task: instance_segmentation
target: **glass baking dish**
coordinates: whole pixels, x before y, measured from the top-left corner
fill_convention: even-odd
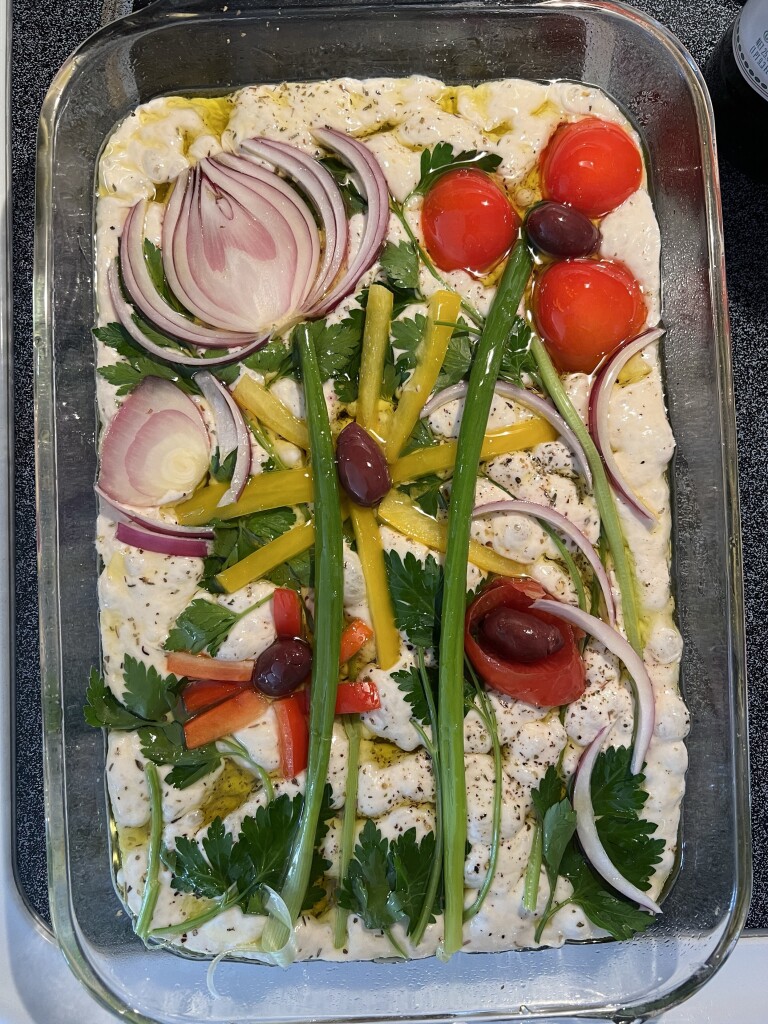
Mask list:
[[[286,0],[277,7],[244,1],[222,6],[199,0],[164,0],[93,35],[64,66],[49,91],[40,123],[35,268],[37,473],[39,512],[41,636],[50,901],[56,936],[75,973],[100,1001],[131,1021],[195,1022],[595,1018],[631,1020],[655,1015],[694,992],[721,964],[739,935],[749,902],[750,862],[744,651],[734,417],[718,188],[710,106],[699,72],[679,43],[661,25],[619,4],[604,2],[531,2],[335,3]],[[644,139],[661,233],[666,372],[670,415],[678,446],[673,466],[675,570],[679,619],[686,643],[683,683],[693,722],[678,876],[655,926],[632,942],[577,945],[535,953],[459,955],[446,965],[435,960],[398,964],[302,964],[285,971],[225,962],[217,970],[218,999],[207,990],[205,964],[147,948],[137,939],[112,887],[102,737],[83,723],[82,706],[88,670],[98,662],[94,481],[96,466],[92,341],[94,170],[104,138],[130,109],[162,93],[226,92],[253,81],[410,74],[416,71],[460,83],[510,76],[580,80],[602,88],[626,109]]]

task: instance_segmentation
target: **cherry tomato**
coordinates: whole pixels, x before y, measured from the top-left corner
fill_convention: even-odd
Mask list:
[[[638,189],[642,175],[642,158],[637,146],[626,131],[618,125],[595,117],[587,117],[579,121],[563,125],[557,129],[540,158],[540,167],[542,187],[545,197],[574,207],[590,217],[600,217],[613,210]]]
[[[543,271],[536,282],[533,295],[533,309],[536,326],[560,369],[564,371],[591,373],[603,357],[614,350],[621,342],[637,334],[645,322],[647,311],[640,287],[628,270],[620,263],[599,260],[577,259],[552,264]]]
[[[542,707],[562,705],[577,699],[584,691],[586,685],[584,664],[576,644],[582,633],[562,621],[548,614],[530,609],[535,600],[549,596],[537,582],[526,579],[495,579],[470,603],[465,620],[465,651],[471,663],[482,679],[491,687],[516,699]],[[508,608],[538,619],[544,626],[555,629],[562,639],[562,645],[553,653],[532,662],[517,662],[505,659],[483,644],[482,629],[484,618],[498,608]]]
[[[426,194],[421,212],[421,224],[427,250],[438,267],[445,271],[462,269],[479,274],[489,271],[507,254],[514,242],[520,226],[520,220],[503,190],[483,171],[472,169],[462,169],[448,172],[441,176]]]

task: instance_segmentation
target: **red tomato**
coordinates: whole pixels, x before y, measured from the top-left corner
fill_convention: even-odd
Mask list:
[[[581,696],[586,686],[584,665],[576,643],[581,634],[563,621],[545,613],[531,610],[532,601],[549,596],[537,582],[527,579],[514,580],[505,578],[494,580],[473,601],[468,609],[465,621],[465,651],[471,663],[486,684],[518,700],[543,707],[556,706],[569,703]],[[510,608],[527,613],[556,628],[564,640],[563,646],[556,652],[534,663],[510,662],[484,649],[477,640],[475,635],[484,617],[494,609],[500,607]]]
[[[194,749],[227,736],[254,723],[265,714],[270,705],[268,700],[252,688],[248,688],[224,701],[190,719],[184,726],[185,743],[188,749]]]
[[[277,719],[280,766],[283,777],[291,780],[306,769],[308,753],[308,728],[304,710],[304,698],[299,694],[292,694],[291,696],[271,702]]]
[[[273,607],[273,614],[276,633],[279,639],[287,639],[300,638],[302,634],[302,615],[301,602],[298,594],[290,588],[276,588],[272,595]]]
[[[533,309],[536,326],[561,370],[591,373],[603,357],[614,350],[621,342],[638,334],[646,320],[647,312],[640,286],[623,264],[599,260],[577,259],[550,264],[538,277],[533,294]]]
[[[590,217],[600,217],[613,210],[638,189],[642,176],[642,158],[637,146],[627,132],[617,124],[594,117],[587,117],[579,121],[562,125],[555,132],[540,159],[541,182],[545,197],[573,206]]]
[[[489,175],[482,171],[473,169],[462,169],[448,172],[438,178],[426,194],[421,213],[421,225],[427,250],[437,266],[445,271],[461,269],[480,274],[488,272],[508,253],[514,242],[520,227],[520,220],[504,192]]]
[[[379,692],[375,682],[368,680],[356,681],[358,682],[339,683],[335,708],[335,714],[356,714],[378,709],[381,705]],[[302,699],[305,712],[309,713],[310,689],[305,689],[296,694]]]

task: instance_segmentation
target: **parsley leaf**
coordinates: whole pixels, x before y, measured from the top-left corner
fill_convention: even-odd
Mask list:
[[[108,366],[98,367],[98,374],[117,388],[117,395],[122,396],[127,394],[149,375],[172,381],[186,393],[197,394],[199,390],[188,371],[181,367],[166,365],[152,358],[136,343],[119,323],[111,323],[93,330],[94,336],[102,343],[118,352],[125,360]]]
[[[454,154],[453,148],[449,142],[438,142],[432,150],[426,149],[422,152],[420,170],[420,180],[411,195],[423,195],[442,174],[450,170],[465,168],[476,168],[490,173],[496,170],[500,164],[502,159],[500,155],[474,151],[464,151]]]
[[[460,319],[450,339],[442,367],[437,379],[435,387],[438,391],[457,383],[468,375],[472,360],[476,335],[471,335],[468,326],[464,320]]]
[[[366,212],[368,205],[366,199],[358,190],[352,177],[350,169],[335,157],[323,157],[319,162],[330,172],[339,188],[343,199],[348,216],[361,212]]]
[[[572,838],[576,828],[576,814],[567,797],[547,809],[543,819],[543,856],[551,889],[554,890],[565,850]]]
[[[416,423],[407,442],[401,452],[401,457],[421,448],[428,447],[435,443],[435,436],[426,420],[419,419]]]
[[[162,260],[162,250],[154,244],[146,237],[143,244],[144,257],[149,275],[153,285],[162,298],[176,311],[188,317],[191,315],[180,302],[172,291],[166,277]]]
[[[217,482],[227,482],[231,481],[237,458],[237,449],[233,449],[222,462],[220,459],[220,450],[217,446],[213,453],[210,464],[210,474]]]
[[[392,678],[397,684],[411,708],[411,716],[421,724],[426,726],[430,725],[429,710],[418,666],[414,665],[406,669],[398,671],[392,674]],[[438,679],[437,668],[429,665],[426,669],[426,673],[436,704],[438,688]]]
[[[86,692],[86,704],[84,710],[84,716],[87,724],[96,728],[105,727],[112,729],[129,731],[139,728],[143,723],[116,698],[96,669],[92,667],[90,675],[89,685]]]
[[[553,806],[561,801],[565,795],[565,787],[561,777],[554,765],[550,765],[538,786],[532,790],[531,795],[534,807],[542,822],[547,811]]]
[[[292,345],[280,338],[274,338],[261,348],[243,360],[243,365],[263,374],[271,374],[278,378],[290,374],[293,366]]]
[[[272,570],[264,577],[276,586],[297,589],[306,588],[314,586],[314,548],[298,555]]]
[[[438,610],[442,598],[443,570],[432,555],[428,555],[424,563],[420,562],[411,551],[407,552],[403,560],[396,551],[387,551],[385,557],[389,584],[398,628],[404,631],[411,643],[424,648],[433,646],[436,634]]]
[[[387,241],[381,254],[379,262],[386,279],[397,291],[419,292],[419,258],[415,247],[411,242],[403,241],[396,243]]]
[[[216,769],[223,757],[213,743],[189,751],[185,746],[183,728],[180,722],[169,722],[164,724],[148,725],[138,731],[142,752],[147,759],[158,765],[173,765],[172,769],[166,777],[165,781],[176,788],[184,789],[198,781]]]
[[[389,843],[371,819],[367,819],[357,844],[339,895],[339,905],[358,914],[368,929],[388,931],[404,914],[390,897],[395,887],[395,871],[389,857]]]
[[[258,513],[235,520],[219,522],[214,528],[214,538],[211,554],[204,559],[204,574],[200,584],[204,588],[212,592],[221,592],[221,587],[215,578],[217,574],[245,558],[264,544],[277,538],[293,526],[297,520],[295,514],[288,506]]]
[[[199,598],[194,600],[178,617],[163,647],[171,651],[188,651],[195,654],[207,651],[215,657],[239,617],[236,613],[222,605]]]
[[[530,351],[532,332],[530,327],[521,317],[516,317],[512,329],[505,342],[505,347],[498,379],[509,381],[518,385],[522,385],[522,374],[536,372],[536,364]]]
[[[358,382],[365,313],[363,308],[355,308],[340,322],[329,325],[324,319],[308,323],[308,330],[316,352],[322,380],[334,379],[336,393],[342,402],[352,402],[357,398]],[[298,366],[294,362],[294,371],[298,374]]]
[[[410,935],[417,924],[426,896],[433,861],[435,856],[436,840],[434,833],[428,831],[423,837],[420,843],[416,841],[416,828],[410,828],[390,844],[390,856],[394,877],[393,894],[388,901],[390,908],[408,919],[408,934]],[[440,912],[440,901],[437,895],[430,911],[429,923],[435,920],[435,915]]]
[[[181,688],[186,680],[171,676],[163,677],[153,668],[129,656],[125,656],[123,672],[126,687],[122,703],[114,696],[97,671],[92,668],[86,696],[85,719],[89,725],[120,730],[136,730],[151,722],[163,722],[176,705]]]
[[[631,938],[635,934],[643,931],[655,921],[654,916],[638,909],[630,902],[610,892],[598,878],[572,843],[564,854],[561,864],[560,873],[570,881],[574,891],[568,901],[581,907],[585,914],[595,925],[608,931],[615,939],[624,940]]]
[[[406,492],[424,512],[431,516],[435,517],[440,509],[447,510],[448,504],[443,494],[444,480],[435,474],[431,474],[402,485],[400,489]]]

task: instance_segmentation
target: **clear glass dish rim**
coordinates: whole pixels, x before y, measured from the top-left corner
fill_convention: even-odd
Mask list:
[[[209,21],[223,14],[206,6],[204,0],[156,0],[145,9],[103,27],[83,43],[65,62],[51,85],[42,107],[38,132],[33,294],[35,361],[36,494],[38,515],[38,561],[46,830],[50,908],[55,937],[74,974],[101,1005],[136,1024],[156,1024],[153,1020],[125,1005],[94,971],[81,944],[72,905],[66,823],[65,766],[60,671],[62,652],[58,606],[59,593],[56,461],[56,405],[53,379],[54,337],[51,316],[53,137],[58,107],[74,65],[87,62],[91,52],[110,39],[143,33],[178,15]],[[450,0],[440,3],[441,10],[527,12],[594,10],[618,15],[636,23],[670,53],[684,77],[695,105],[705,187],[707,236],[710,254],[709,278],[718,361],[724,487],[723,502],[731,556],[727,590],[731,677],[735,682],[733,735],[737,836],[735,891],[726,928],[717,947],[698,971],[661,999],[621,1007],[613,1005],[582,1012],[569,1006],[544,1011],[547,1019],[582,1018],[638,1021],[674,1007],[695,993],[724,962],[738,939],[746,919],[751,892],[751,852],[745,646],[736,431],[718,169],[711,103],[700,70],[679,40],[657,20],[616,0],[494,0]],[[412,0],[365,4],[365,9],[435,9],[436,5]],[[261,15],[281,16],[281,4],[242,0],[238,11],[258,10]],[[523,1019],[493,1012],[455,1018],[489,1021]],[[355,0],[333,0],[322,9],[349,12]],[[314,9],[311,0],[282,4],[282,10]],[[433,1022],[449,1019],[441,1015],[418,1019]],[[355,1017],[356,1024],[373,1018]],[[540,1015],[528,1013],[524,1019],[535,1019]]]

